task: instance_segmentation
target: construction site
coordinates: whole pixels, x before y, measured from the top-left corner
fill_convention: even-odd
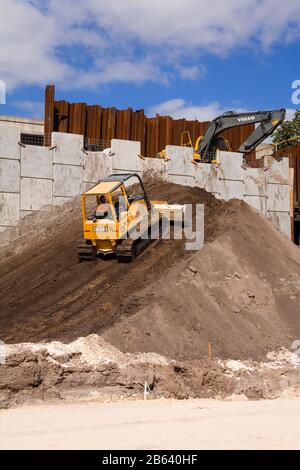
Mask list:
[[[176,120],[168,116],[146,117],[144,111],[121,110],[55,100],[55,87],[46,86],[44,121],[0,120],[0,328],[5,360],[0,363],[0,408],[60,401],[114,401],[122,399],[199,398],[260,400],[298,396],[300,391],[300,362],[297,341],[300,337],[299,301],[300,295],[299,207],[300,201],[300,145],[277,148],[264,142],[285,119],[285,110],[223,115],[211,122]],[[118,190],[127,201],[126,234],[130,224],[136,225],[135,204],[139,201],[150,211],[180,210],[187,205],[204,207],[204,247],[187,251],[185,239],[166,238],[160,233],[155,241],[139,248],[137,242],[122,241],[122,217],[113,199]],[[115,220],[108,223],[109,215],[96,215],[103,198],[115,215]],[[82,196],[94,196],[98,209],[90,216],[91,207]],[[131,176],[136,178],[134,186],[125,186]]]

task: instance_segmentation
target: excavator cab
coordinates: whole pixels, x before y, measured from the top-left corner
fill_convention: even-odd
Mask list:
[[[226,151],[230,152],[231,148],[230,144],[228,140],[222,136],[216,136],[211,142],[209,151],[207,154],[207,158],[205,159],[210,161],[210,163],[214,163],[217,161],[216,158],[216,154],[217,150]],[[194,150],[193,159],[194,157],[194,162],[198,163],[202,161],[202,158],[199,151],[199,148],[203,140],[204,136],[199,136],[196,141]]]
[[[186,147],[193,148],[193,163],[197,163],[201,162],[201,156],[199,152],[199,147],[203,139],[202,135],[197,138],[194,147],[193,145],[190,133],[189,131],[183,131],[181,134],[181,147]],[[210,147],[210,157],[211,155],[210,163],[215,163],[216,150],[231,151],[231,147],[228,140],[221,136],[216,136],[213,140]]]

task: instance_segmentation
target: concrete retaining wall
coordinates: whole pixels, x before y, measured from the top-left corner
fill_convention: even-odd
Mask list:
[[[41,211],[50,210],[52,206],[61,204],[78,195],[92,186],[103,176],[112,173],[112,158],[102,152],[88,153],[83,150],[83,137],[78,135],[52,133],[52,143],[51,148],[26,145],[20,145],[20,130],[7,126],[1,125],[0,130],[0,244],[4,244],[18,236],[18,223],[20,219],[35,211]]]
[[[0,126],[0,244],[16,236],[18,231],[17,225],[21,218],[35,211],[48,210],[54,205],[61,204],[93,186],[101,177],[114,173],[137,172],[144,176],[149,173],[166,181],[184,185],[201,187],[212,193],[218,198],[226,200],[237,198],[245,201],[250,205],[270,218],[279,229],[290,238],[291,234],[288,159],[278,161],[266,156],[264,169],[244,168],[242,154],[227,152],[219,152],[216,164],[193,163],[193,154],[191,149],[174,146],[167,146],[166,151],[169,160],[147,158],[140,157],[141,150],[139,142],[113,140],[111,152],[86,152],[83,148],[83,136],[53,132],[51,148],[19,145],[20,133],[16,128]]]

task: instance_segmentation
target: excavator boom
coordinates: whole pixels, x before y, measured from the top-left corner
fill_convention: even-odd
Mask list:
[[[277,109],[279,110],[260,111],[249,113],[236,113],[231,111],[223,114],[212,121],[207,128],[197,150],[202,160],[205,161],[211,159],[211,154],[216,150],[218,141],[220,134],[225,130],[236,127],[246,125],[250,123],[259,124],[254,131],[241,145],[238,150],[240,152],[244,154],[248,154],[258,145],[274,132],[274,131],[285,119],[286,109]]]

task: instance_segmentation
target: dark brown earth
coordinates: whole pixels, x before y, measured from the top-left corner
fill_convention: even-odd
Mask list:
[[[261,358],[266,352],[281,346],[289,347],[292,340],[300,338],[300,250],[276,230],[270,222],[240,201],[221,202],[205,191],[169,184],[158,183],[147,185],[152,199],[166,199],[169,203],[205,203],[205,248],[198,252],[186,252],[184,241],[177,240],[163,241],[151,248],[129,265],[119,264],[114,260],[79,264],[77,258],[77,244],[81,237],[80,201],[77,199],[50,214],[29,217],[22,227],[24,235],[21,239],[0,252],[0,338],[8,343],[58,340],[66,342],[95,332],[125,352],[152,351],[177,359],[194,359],[206,357],[208,340],[212,340],[213,352],[218,357],[244,358],[248,357]]]

